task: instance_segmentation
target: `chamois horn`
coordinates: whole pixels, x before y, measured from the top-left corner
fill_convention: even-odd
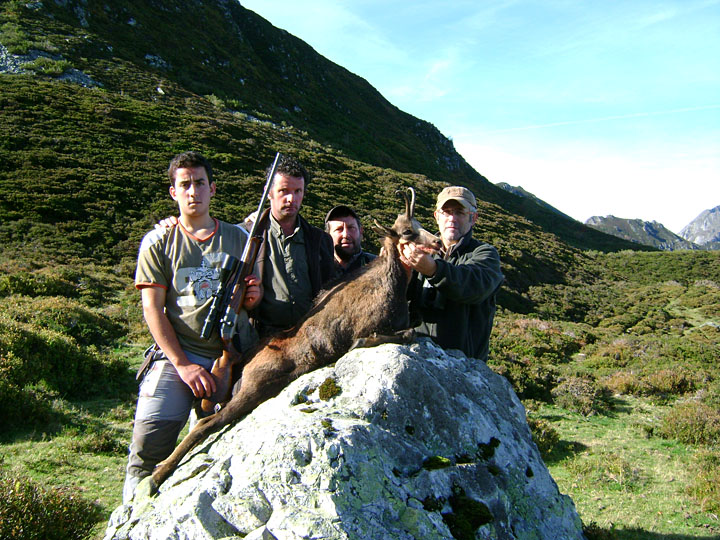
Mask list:
[[[414,188],[409,186],[404,190],[397,190],[395,194],[401,195],[405,201],[405,215],[411,219],[414,217],[415,201],[415,192]],[[408,198],[407,192],[411,193],[410,194],[410,198]]]

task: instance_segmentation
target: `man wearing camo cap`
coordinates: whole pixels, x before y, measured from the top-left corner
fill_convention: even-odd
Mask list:
[[[443,348],[461,350],[468,356],[487,361],[489,350],[489,340],[496,308],[495,297],[504,277],[501,271],[499,254],[495,248],[472,237],[472,229],[478,217],[476,198],[469,189],[459,186],[451,186],[443,189],[438,196],[434,213],[443,247],[438,253],[431,253],[410,243],[399,246],[402,261],[414,270],[408,290],[412,318],[423,321],[415,328],[419,335],[430,337]]]

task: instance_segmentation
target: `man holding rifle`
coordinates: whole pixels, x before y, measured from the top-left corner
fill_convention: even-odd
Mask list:
[[[216,390],[216,381],[210,373],[213,362],[222,355],[227,345],[214,328],[206,340],[201,336],[214,294],[220,286],[220,264],[230,256],[240,256],[248,236],[236,226],[211,218],[209,211],[210,201],[216,190],[210,163],[198,152],[185,152],[174,157],[168,170],[171,197],[178,203],[180,216],[177,225],[169,228],[156,228],[144,237],[140,247],[136,275],[136,286],[141,292],[144,317],[156,344],[148,357],[140,387],[123,495],[124,502],[129,502],[140,480],[151,474],[154,467],[171,453],[196,399],[210,397]],[[244,276],[244,296],[241,308],[249,310],[257,306],[262,298],[261,282],[254,274]],[[242,350],[252,345],[256,336],[246,317],[239,317],[235,328]]]
[[[252,314],[261,337],[293,327],[310,309],[314,298],[324,285],[334,275],[334,249],[331,237],[319,228],[310,225],[299,213],[310,177],[308,171],[293,157],[282,155],[278,164],[269,198],[270,202],[270,219],[258,257],[258,273],[262,278],[264,293],[261,304]]]
[[[271,189],[268,196],[270,207],[269,217],[257,231],[263,238],[257,258],[258,274],[261,278],[264,291],[261,304],[251,314],[256,329],[262,337],[293,327],[312,307],[313,300],[323,286],[336,276],[333,240],[329,234],[309,224],[299,213],[311,176],[304,166],[293,157],[281,154],[267,173],[273,173]],[[240,225],[247,230],[254,229],[259,211],[248,215]],[[177,218],[171,217],[159,222],[155,228],[165,228],[175,226]]]

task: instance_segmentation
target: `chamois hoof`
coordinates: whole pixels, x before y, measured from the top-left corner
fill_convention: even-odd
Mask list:
[[[413,329],[407,329],[399,332],[397,334],[401,340],[400,343],[410,343],[416,341],[417,337],[416,331]]]
[[[154,497],[158,491],[158,486],[152,476],[148,476],[139,482],[134,492],[133,498],[133,502],[136,503],[148,498]]]
[[[357,348],[361,348],[365,347],[367,342],[367,338],[357,338],[353,343],[349,349],[349,351],[353,350]]]

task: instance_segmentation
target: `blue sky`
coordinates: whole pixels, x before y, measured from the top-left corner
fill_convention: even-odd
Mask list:
[[[367,80],[398,108],[434,124],[476,170],[493,182],[505,182],[521,186],[581,222],[596,214],[658,221],[676,233],[704,210],[720,205],[720,0],[537,1],[513,0],[400,1],[388,0],[239,0],[242,5],[308,43],[319,53]]]

